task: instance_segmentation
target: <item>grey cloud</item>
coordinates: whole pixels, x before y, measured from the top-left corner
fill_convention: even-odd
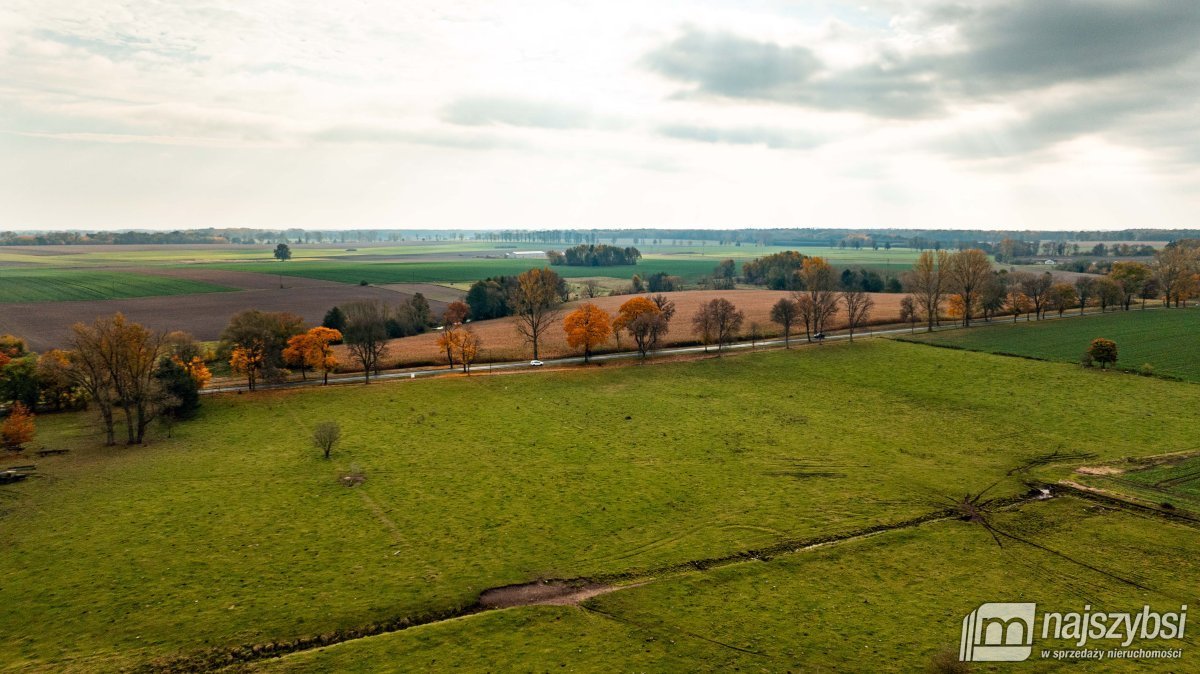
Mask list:
[[[649,68],[670,78],[695,84],[699,91],[722,96],[753,98],[786,98],[801,84],[807,81],[820,70],[820,62],[811,51],[803,47],[788,47],[746,39],[729,34],[711,33],[690,30],[681,37],[647,55],[644,62]]]
[[[1146,3],[1105,0],[1097,2],[1026,0],[1020,3],[960,14],[960,26],[969,49],[966,53],[949,59],[949,74],[963,79],[965,84],[979,83],[975,89],[990,88],[1023,89],[1070,81],[1083,81],[1166,69],[1194,57],[1200,49],[1200,4],[1192,0],[1167,0]],[[938,66],[936,59],[927,59],[930,68]]]
[[[681,93],[685,97],[715,97],[779,102],[829,110],[858,110],[885,116],[908,117],[928,114],[940,108],[931,85],[919,79],[920,73],[896,64],[883,62],[838,73],[827,71],[810,49],[800,46],[786,47],[725,34],[714,34],[690,30],[681,37],[648,54],[643,61],[647,67],[669,78],[694,85],[694,89]]]
[[[793,130],[764,127],[712,127],[675,124],[660,126],[657,132],[664,136],[677,139],[703,142],[742,145],[760,145],[773,149],[804,149],[816,147],[821,144],[820,139],[812,134]]]
[[[985,100],[1066,83],[1092,84],[1106,79],[1143,78],[1181,67],[1200,53],[1200,3],[1189,0],[1167,0],[1151,3],[1023,0],[979,9],[978,5],[945,3],[928,8],[916,20],[917,31],[951,26],[963,37],[965,49],[950,53],[919,53],[905,57],[882,50],[871,63],[846,70],[832,70],[821,63],[810,49],[801,45],[787,46],[689,29],[680,37],[647,54],[643,62],[649,70],[692,87],[678,95],[768,101],[833,111],[853,111],[888,119],[936,115],[954,103]]]
[[[588,128],[602,121],[587,109],[557,103],[500,97],[469,97],[456,100],[443,108],[440,115],[442,120],[456,125],[467,126],[505,125],[509,126],[554,129],[569,129]]]

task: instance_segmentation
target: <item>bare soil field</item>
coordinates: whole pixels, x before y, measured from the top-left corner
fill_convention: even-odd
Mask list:
[[[357,300],[379,300],[392,307],[406,301],[411,295],[374,287],[364,287],[303,279],[285,278],[285,289],[278,289],[278,279],[266,277],[276,283],[276,287],[232,292],[93,301],[73,301],[7,304],[0,308],[0,334],[12,334],[25,338],[31,349],[38,351],[65,347],[73,324],[120,312],[131,320],[157,330],[183,330],[202,340],[216,340],[233,314],[243,310],[286,311],[301,315],[309,325],[318,325],[330,307]],[[446,304],[430,299],[431,308],[436,315],[445,310]]]
[[[764,335],[776,336],[780,334],[779,327],[769,320],[770,309],[780,298],[790,296],[788,291],[750,290],[725,291],[685,291],[666,294],[676,303],[677,311],[663,346],[697,343],[690,320],[701,304],[719,297],[727,298],[746,314],[742,332],[748,334],[752,322],[760,323]],[[519,360],[531,357],[531,351],[515,330],[516,318],[509,317],[475,323],[471,325],[482,341],[481,361]],[[393,367],[444,362],[444,352],[440,352],[436,344],[438,333],[432,332],[416,336],[391,341],[385,367]],[[875,303],[870,322],[875,324],[892,323],[898,321],[901,294],[872,294]],[[560,325],[549,331],[539,348],[539,357],[552,358],[578,354],[568,347]],[[611,314],[615,314],[619,306],[634,295],[599,297],[590,301]],[[844,315],[840,313],[834,323],[834,329],[844,327]],[[577,301],[564,305],[563,316],[581,303]],[[633,347],[627,336],[623,336],[620,346],[625,350]],[[617,350],[615,339],[597,352]],[[348,353],[339,352],[339,361],[349,363]],[[803,340],[803,326],[798,329]]]

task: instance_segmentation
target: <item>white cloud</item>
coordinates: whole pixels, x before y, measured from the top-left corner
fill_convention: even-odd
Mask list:
[[[1063,228],[1189,225],[1198,202],[1193,102],[1179,93],[1196,89],[1195,46],[1177,38],[1196,33],[1192,12],[1159,11],[1099,60],[1085,44],[1061,53],[1078,64],[1056,62],[1055,40],[1073,24],[1067,13],[1026,0],[967,5],[878,0],[865,3],[707,0],[681,4],[591,0],[276,2],[271,1],[63,0],[52,3],[24,0],[0,11],[0,228],[250,225],[468,227],[503,226],[965,226]],[[1124,5],[1108,0],[1087,24],[1099,30],[1123,21]]]

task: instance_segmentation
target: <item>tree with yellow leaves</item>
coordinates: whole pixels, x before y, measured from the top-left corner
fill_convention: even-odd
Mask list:
[[[453,331],[455,336],[454,339],[456,354],[462,366],[462,369],[465,374],[470,374],[470,368],[476,359],[479,353],[481,345],[481,340],[478,335],[468,328],[460,327]]]
[[[445,353],[449,369],[453,369],[455,365],[455,331],[459,328],[446,326],[438,336],[436,342],[439,349]]]
[[[593,303],[585,303],[566,317],[563,322],[568,345],[572,348],[582,348],[584,352],[584,363],[589,362],[593,349],[607,342],[612,328],[609,315]]]

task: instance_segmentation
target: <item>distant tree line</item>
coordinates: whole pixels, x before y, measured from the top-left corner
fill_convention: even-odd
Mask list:
[[[1111,308],[1128,310],[1139,300],[1143,309],[1148,301],[1160,299],[1164,306],[1185,306],[1190,299],[1200,296],[1200,242],[1188,240],[1174,243],[1156,252],[1150,264],[1134,261],[1115,261],[1106,276],[1079,276],[1073,282],[1059,281],[1050,272],[1034,273],[993,269],[982,250],[975,249],[953,253],[943,251],[922,253],[911,271],[903,279],[910,296],[902,307],[903,321],[913,323],[922,322],[931,331],[945,314],[967,326],[976,318],[988,320],[1002,314],[1040,320],[1052,311],[1060,315],[1077,308],[1081,313],[1092,305],[1104,312]]]
[[[642,255],[635,247],[621,247],[602,244],[581,244],[561,252],[557,251],[548,251],[548,257],[551,265],[580,266],[598,267],[605,266],[622,266],[635,265]]]

